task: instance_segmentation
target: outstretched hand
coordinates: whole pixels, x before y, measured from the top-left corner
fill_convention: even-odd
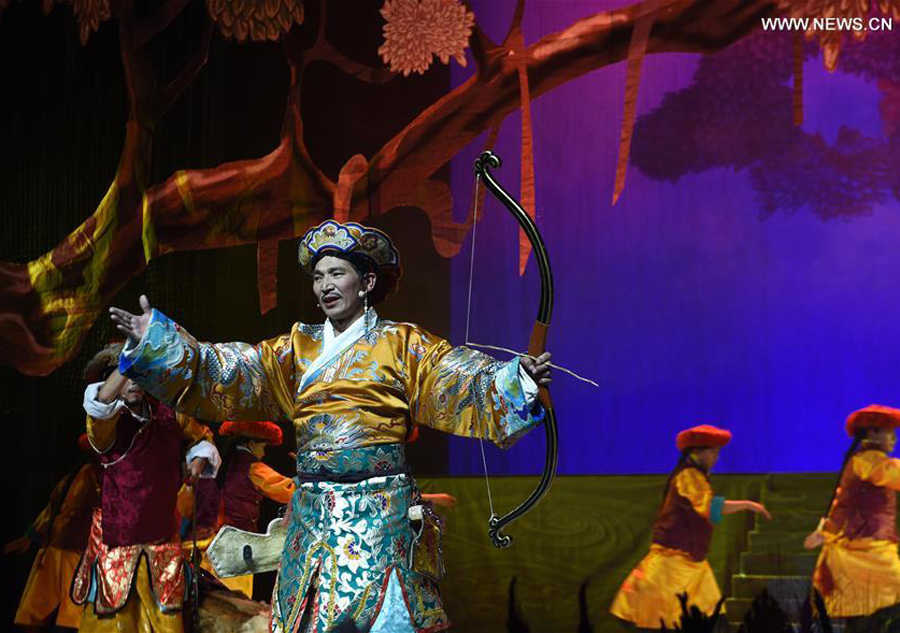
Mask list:
[[[757,514],[761,514],[767,518],[765,519],[771,520],[772,518],[769,512],[766,507],[762,504],[757,502],[748,501],[747,509]]]
[[[143,337],[146,330],[149,325],[152,313],[152,308],[149,301],[145,295],[141,295],[139,301],[142,313],[137,315],[115,307],[109,307],[110,317],[115,325],[117,330],[124,334],[129,340],[134,345],[138,344]]]
[[[552,381],[550,374],[551,370],[550,360],[551,356],[550,352],[545,352],[533,360],[530,356],[521,356],[520,363],[523,368],[536,384],[542,387],[548,387]]]
[[[725,500],[722,513],[727,515],[742,511],[750,511],[764,516],[771,521],[771,515],[765,506],[760,503],[748,500]]]
[[[817,548],[824,543],[824,537],[821,531],[817,529],[806,537],[803,544],[804,548],[809,550]]]
[[[188,470],[190,476],[194,481],[200,478],[202,473],[209,464],[208,459],[203,457],[196,457],[190,462]]]

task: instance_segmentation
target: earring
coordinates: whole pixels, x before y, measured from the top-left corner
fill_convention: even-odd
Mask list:
[[[360,291],[363,295],[364,303],[364,328],[366,332],[369,330],[369,318],[368,297],[368,293],[364,293]]]
[[[362,299],[363,298],[364,298],[366,294],[365,291],[361,290],[359,291],[358,292],[358,297]]]

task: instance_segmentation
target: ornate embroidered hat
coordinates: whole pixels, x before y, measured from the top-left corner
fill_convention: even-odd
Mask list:
[[[402,272],[399,254],[389,236],[382,231],[353,222],[339,223],[333,220],[326,220],[316,227],[309,229],[300,242],[298,250],[298,261],[301,267],[307,274],[312,275],[319,259],[327,254],[345,259],[356,265],[365,262],[364,269],[369,268],[376,273],[377,280],[372,299],[375,304],[388,293],[395,291]]]
[[[275,423],[268,421],[226,421],[221,424],[218,433],[223,436],[236,436],[266,441],[272,445],[281,445],[283,438],[282,429]]]
[[[722,447],[728,444],[732,438],[732,432],[710,425],[700,425],[681,431],[676,438],[676,445],[679,451],[683,451],[689,448],[717,448]]]
[[[98,352],[86,365],[83,374],[84,380],[88,383],[94,383],[106,380],[109,374],[114,369],[118,367],[118,358],[124,346],[123,342],[111,342]]]
[[[848,417],[846,421],[846,429],[848,434],[852,437],[860,430],[867,428],[896,428],[900,427],[900,410],[885,406],[873,404],[853,412]]]

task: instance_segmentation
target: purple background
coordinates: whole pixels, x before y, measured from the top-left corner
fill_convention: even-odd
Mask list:
[[[549,249],[556,284],[555,311],[548,344],[555,361],[601,383],[600,390],[557,373],[553,389],[560,425],[560,474],[666,472],[677,460],[673,436],[684,427],[708,422],[730,428],[736,437],[719,462],[718,472],[835,471],[848,441],[842,423],[849,411],[872,402],[900,405],[897,325],[900,307],[894,279],[900,266],[900,222],[891,173],[894,134],[878,107],[883,95],[877,81],[900,78],[894,62],[870,63],[894,52],[900,31],[848,49],[837,72],[829,75],[811,44],[804,70],[805,123],[797,129],[790,122],[790,40],[782,34],[763,34],[713,56],[653,55],[645,59],[638,103],[638,120],[625,190],[616,207],[610,206],[623,104],[625,63],[605,68],[568,83],[532,103],[538,224]],[[525,349],[535,314],[539,281],[533,257],[522,280],[516,275],[518,229],[506,210],[489,195],[477,231],[471,341]],[[524,25],[526,44],[613,4],[608,2],[530,3]],[[486,446],[491,473],[539,473],[543,463],[544,433],[538,431],[505,453]],[[496,177],[518,196],[521,119],[517,113],[506,120],[494,150],[506,161]],[[453,261],[453,343],[464,342],[471,241]],[[472,162],[485,145],[484,136],[454,161],[452,176],[457,219],[463,219],[472,198]],[[473,3],[479,22],[496,42],[503,39],[514,3],[487,0]],[[473,441],[451,439],[451,468],[456,474],[481,474],[481,455]],[[466,69],[453,65],[456,84],[470,75],[472,59]]]

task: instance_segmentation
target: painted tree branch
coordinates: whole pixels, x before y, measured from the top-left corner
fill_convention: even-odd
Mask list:
[[[473,26],[471,35],[469,39],[469,47],[472,53],[476,66],[476,72],[480,72],[484,66],[491,51],[498,49],[500,47],[488,37],[480,26],[476,21]],[[464,4],[469,11],[473,11],[470,0],[464,0]]]
[[[403,199],[410,194],[411,184],[425,181],[483,131],[496,125],[520,106],[517,68],[505,48],[500,47],[488,53],[484,70],[425,110],[371,159],[365,183],[369,191],[376,188],[383,199]],[[527,70],[532,95],[536,97],[588,72],[625,59],[634,26],[647,10],[648,2],[618,10],[594,15],[578,21],[563,31],[546,36],[526,50]],[[758,28],[762,17],[779,14],[778,0],[670,0],[661,4],[648,45],[648,53],[685,52],[708,53],[722,48]],[[354,192],[353,218],[390,211],[390,207],[368,208],[365,188]],[[451,246],[445,241],[441,254],[451,256],[458,251],[459,243]]]
[[[154,37],[166,29],[184,10],[191,0],[167,0],[151,17],[144,20],[137,24],[135,31],[134,46],[140,48],[146,44]]]
[[[504,44],[507,44],[515,35],[517,33],[521,32],[522,22],[524,18],[525,8],[525,0],[517,0],[515,11],[507,33],[504,39]]]
[[[326,40],[322,41],[308,57],[307,63],[314,61],[322,61],[330,64],[347,74],[370,84],[384,84],[394,78],[395,74],[388,69],[371,67],[351,59],[341,53]]]
[[[201,41],[199,49],[165,88],[162,97],[161,112],[165,113],[192,82],[207,63],[213,30],[213,23],[208,17],[205,21],[201,37]]]
[[[472,221],[453,222],[449,189],[430,177],[484,130],[496,129],[506,116],[519,107],[518,69],[505,47],[484,47],[486,39],[473,32],[473,45],[480,45],[481,65],[476,75],[425,110],[367,162],[363,156],[351,159],[338,188],[313,162],[304,145],[300,98],[303,68],[319,52],[303,51],[289,33],[285,40],[285,52],[291,67],[291,85],[281,142],[267,157],[230,163],[210,169],[178,172],[156,187],[143,188],[152,124],[164,105],[149,65],[136,48],[129,3],[124,2],[120,20],[131,115],[120,167],[106,197],[92,216],[55,249],[28,265],[0,263],[0,356],[4,362],[30,374],[47,374],[74,355],[98,315],[119,289],[144,269],[151,258],[170,252],[294,238],[332,213],[336,201],[344,201],[351,219],[381,214],[401,205],[418,206],[430,214],[436,247],[445,257],[455,254]],[[529,84],[535,97],[586,73],[624,59],[634,26],[646,7],[645,3],[579,20],[564,31],[543,38],[525,51]],[[648,42],[647,52],[709,52],[720,49],[758,27],[760,17],[777,13],[777,0],[672,0],[663,3]]]
[[[319,6],[319,14],[316,39],[313,45],[304,55],[301,73],[305,66],[314,61],[323,61],[332,65],[349,75],[371,84],[383,84],[393,79],[395,75],[389,69],[371,67],[351,59],[334,47],[327,39],[325,26],[328,19],[328,5],[327,1],[320,1]]]

